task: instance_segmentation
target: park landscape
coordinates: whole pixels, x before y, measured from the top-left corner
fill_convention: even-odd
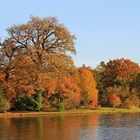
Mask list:
[[[71,56],[76,54],[76,50],[74,44],[75,36],[71,34],[65,26],[59,22],[57,18],[53,17],[40,18],[38,17],[32,17],[27,23],[13,26],[7,29],[9,36],[1,43],[0,56],[0,112],[11,111],[58,111],[78,109],[92,109],[97,110],[103,107],[134,109],[139,111],[140,95],[140,66],[136,63],[128,59],[123,58],[111,60],[106,63],[103,61],[94,69],[84,64],[80,67],[76,67]]]
[[[59,2],[54,0],[50,1],[41,0],[36,2],[32,0],[28,1],[8,1],[6,0],[1,3],[0,13],[1,17],[0,28],[0,140],[92,140],[140,140],[140,60],[139,49],[140,43],[139,39],[140,27],[139,8],[140,2],[135,0],[131,1],[123,0],[113,1],[109,0],[105,1],[64,1]]]

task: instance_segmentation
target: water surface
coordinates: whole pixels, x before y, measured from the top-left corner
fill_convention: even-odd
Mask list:
[[[132,114],[97,114],[93,113],[95,114],[69,115],[61,115],[33,117],[10,118],[1,118],[0,121],[0,140],[140,140],[140,113]]]

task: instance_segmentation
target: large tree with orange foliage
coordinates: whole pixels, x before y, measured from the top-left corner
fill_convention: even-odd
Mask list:
[[[75,36],[70,33],[66,27],[58,22],[57,18],[53,17],[41,18],[35,17],[31,17],[30,21],[24,24],[17,25],[11,26],[8,30],[9,37],[1,43],[0,54],[0,69],[3,76],[3,80],[5,84],[6,94],[9,99],[9,90],[10,88],[10,93],[14,93],[10,98],[14,96],[31,96],[37,92],[35,91],[40,91],[44,94],[51,95],[58,93],[62,93],[60,95],[62,98],[67,92],[68,94],[71,88],[71,95],[75,92],[79,93],[78,87],[74,86],[75,80],[71,80],[74,78],[68,78],[75,75],[76,71],[73,61],[69,53],[75,54],[76,52],[74,45]],[[48,84],[49,79],[51,79],[51,83]],[[75,99],[69,94],[68,96]],[[71,87],[73,85],[73,90]]]
[[[9,84],[8,82],[12,74],[12,78],[14,77],[16,82],[15,82],[18,86],[18,88],[21,87],[27,88],[29,85],[31,90],[31,87],[29,83],[32,83],[32,89],[33,87],[37,89],[39,88],[38,83],[38,79],[40,75],[45,73],[46,74],[56,77],[60,77],[63,75],[69,75],[73,74],[75,70],[75,66],[74,65],[71,57],[67,55],[67,51],[68,52],[75,54],[76,52],[74,45],[74,39],[75,39],[74,35],[71,35],[67,28],[62,24],[58,22],[57,18],[53,17],[48,17],[43,19],[35,17],[31,17],[31,20],[25,24],[15,25],[11,27],[7,30],[9,35],[9,36],[5,41],[1,43],[2,49],[1,47],[0,57],[1,57],[0,61],[0,65],[4,73],[5,77],[5,81]],[[24,72],[19,70],[24,69]]]
[[[75,39],[74,35],[71,35],[70,33],[64,25],[59,23],[56,17],[49,17],[41,19],[42,18],[32,17],[31,16],[31,20],[25,24],[17,25],[14,26],[8,29],[9,37],[21,51],[25,52],[26,55],[30,57],[31,60],[35,63],[38,70],[44,70],[46,67],[50,58],[54,60],[55,61],[57,61],[58,60],[52,57],[56,56],[53,54],[56,54],[62,57],[64,54],[65,56],[67,51],[68,52],[75,54],[76,52],[74,45],[74,39]]]

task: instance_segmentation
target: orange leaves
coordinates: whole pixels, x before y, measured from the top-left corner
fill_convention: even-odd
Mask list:
[[[4,77],[4,75],[0,73],[0,81],[3,81]]]
[[[15,96],[15,92],[14,88],[10,87],[8,87],[7,90],[7,96],[8,100],[10,100]]]
[[[57,84],[56,79],[54,79],[50,77],[45,73],[42,73],[38,74],[37,82],[37,86],[38,90],[40,90],[44,92],[47,92],[49,95],[50,97],[52,93],[53,94],[55,92],[56,86]]]
[[[0,75],[0,88],[4,87],[5,86],[4,83],[4,76],[1,72]]]
[[[80,80],[81,96],[81,100],[83,105],[92,105],[94,107],[98,105],[98,92],[96,88],[96,83],[92,73],[89,68],[83,67],[81,68],[79,68],[79,76]]]
[[[74,63],[70,54],[75,54],[76,52],[74,44],[75,36],[71,34],[68,30],[64,25],[59,23],[56,17],[50,17],[44,18],[32,17],[27,23],[13,26],[7,30],[10,36],[2,43],[2,47],[0,51],[0,69],[4,75],[0,76],[0,82],[3,82],[0,86],[4,87],[6,96],[11,99],[13,96],[32,96],[36,91],[40,91],[43,95],[44,100],[47,100],[48,104],[53,105],[53,103],[57,103],[56,105],[61,103],[65,104],[66,108],[72,108],[80,106],[80,100],[87,102],[86,105],[97,106],[98,102],[98,94],[96,88],[96,84],[91,71],[87,68],[83,68],[79,69],[79,75]],[[2,84],[5,83],[5,88]]]
[[[14,26],[8,29],[8,33],[9,33],[11,39],[15,42],[18,47],[23,48],[28,48],[29,46],[33,46],[47,53],[53,52],[61,53],[65,53],[68,51],[72,53],[75,53],[76,51],[74,47],[74,36],[70,34],[70,33],[64,25],[60,24],[56,18],[57,17],[49,17],[41,19],[42,18],[32,17],[30,21],[25,24]]]
[[[119,96],[117,96],[114,92],[111,96],[110,94],[109,101],[111,106],[115,107],[121,104],[121,100]]]
[[[131,81],[134,75],[138,73],[140,70],[139,66],[137,66],[139,65],[133,62],[128,59],[121,58],[123,59],[118,59],[110,60],[107,64],[106,70],[107,72],[107,78],[110,86],[111,85],[115,83],[113,82],[124,82],[128,80],[129,81]]]

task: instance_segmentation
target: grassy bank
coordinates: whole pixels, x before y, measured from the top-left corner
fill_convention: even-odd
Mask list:
[[[140,113],[140,108],[138,109],[130,109],[114,108],[116,109],[110,108],[105,108],[103,107],[99,109],[79,109],[71,110],[67,110],[60,112],[42,112],[44,111],[38,112],[12,112],[0,113],[0,118],[9,117],[24,117],[33,116],[48,115],[58,115],[63,114],[61,115],[66,114],[80,114],[95,113],[105,114],[116,113]]]

